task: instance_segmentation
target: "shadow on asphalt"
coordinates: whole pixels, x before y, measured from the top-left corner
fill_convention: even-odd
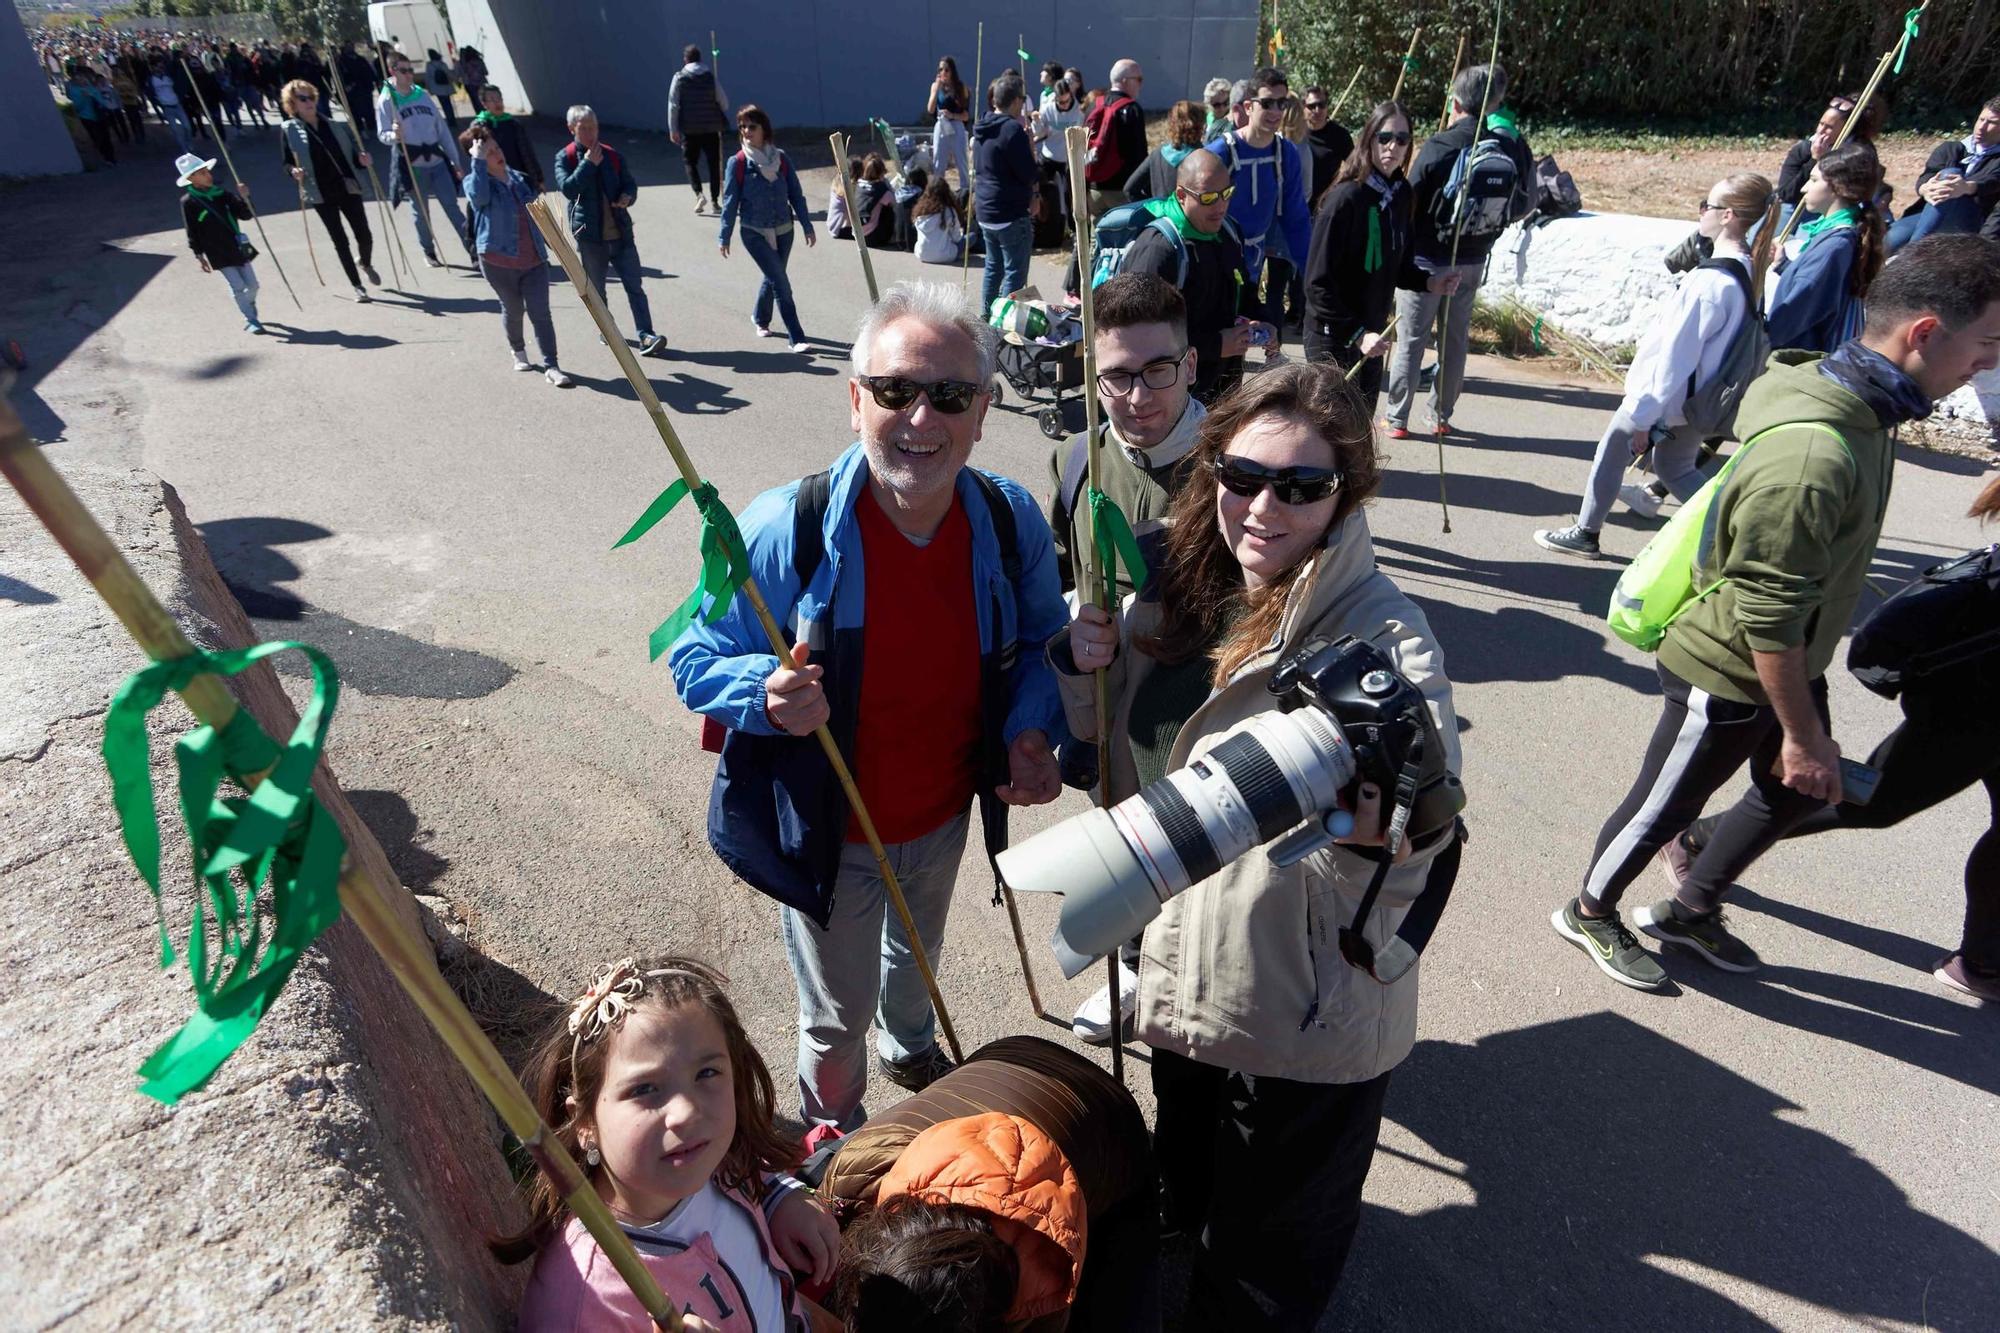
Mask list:
[[[664,405],[676,413],[691,415],[722,415],[749,405],[747,400],[738,396],[730,386],[677,372],[663,377],[649,374],[648,379],[655,393]],[[570,374],[577,386],[631,401],[637,401],[637,396],[631,385],[623,376],[599,378],[580,374],[572,370]]]
[[[1761,1329],[1774,1325],[1709,1288],[1711,1273],[1811,1306],[1835,1325],[1865,1325],[1892,1320],[1938,1329],[1986,1327],[2000,1295],[2000,1268],[1981,1241],[1916,1208],[1890,1178],[1842,1142],[1794,1121],[1798,1107],[1743,1076],[1617,1014],[1600,1013],[1489,1036],[1473,1044],[1423,1040],[1391,1081],[1385,1114],[1447,1161],[1414,1161],[1449,1178],[1446,1205],[1412,1215],[1368,1205],[1332,1315],[1321,1328],[1539,1330],[1554,1328]],[[1707,989],[1741,1003],[1746,992],[1795,998],[1767,981],[1732,977]],[[1696,1272],[1669,1272],[1666,1263],[1690,1265]],[[1926,1021],[1956,1021],[1941,1011]]]
[[[346,350],[376,350],[400,345],[398,340],[375,334],[355,334],[333,329],[306,329],[266,318],[264,322],[267,328],[281,331],[285,345],[337,347]]]
[[[832,376],[840,373],[837,367],[822,360],[816,360],[812,354],[794,354],[781,348],[776,351],[693,352],[669,349],[667,359],[676,363],[688,363],[721,369],[741,374],[799,374],[811,376]]]
[[[382,846],[401,883],[413,893],[424,893],[450,865],[449,859],[437,855],[421,843],[431,835],[431,830],[421,826],[419,819],[401,794],[385,790],[347,790],[349,801]]]
[[[1578,504],[1578,492],[1563,491],[1513,478],[1450,471],[1448,462],[1446,481],[1450,503],[1463,509],[1517,515],[1528,519],[1550,520],[1574,514]],[[1427,441],[1398,441],[1383,471],[1378,495],[1382,498],[1436,504],[1439,492],[1434,445]],[[1541,442],[1521,441],[1521,445],[1530,446]]]
[[[1991,471],[1996,463],[2000,463],[2000,451],[1992,452],[1988,458],[1967,457],[1913,446],[1906,446],[1897,451],[1898,463],[1959,476],[1977,476]]]
[[[1607,411],[1615,410],[1622,400],[1621,394],[1610,390],[1525,380],[1517,382],[1468,375],[1464,381],[1464,391],[1470,394]]]
[[[0,573],[0,599],[24,606],[53,604],[60,600],[57,596],[22,580]]]

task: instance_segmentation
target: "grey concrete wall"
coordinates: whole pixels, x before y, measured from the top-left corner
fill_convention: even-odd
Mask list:
[[[685,43],[707,46],[711,28],[720,54],[718,73],[733,103],[756,101],[781,125],[855,125],[877,115],[900,125],[919,120],[938,56],[952,54],[969,84],[975,76],[977,23],[985,21],[984,74],[1017,64],[1016,36],[1037,61],[1059,59],[1082,70],[1092,87],[1102,83],[1119,57],[1138,58],[1148,74],[1142,101],[1154,108],[1198,93],[1210,76],[1246,76],[1255,63],[1256,0],[1019,0],[1007,5],[945,0],[765,0],[760,5],[703,0],[668,5],[610,0],[587,6],[553,5],[531,0],[457,0],[453,17],[479,10],[502,40],[525,95],[539,112],[559,116],[569,103],[589,102],[609,124],[664,130],[668,87]]]
[[[54,102],[15,6],[11,4],[0,5],[0,178],[42,176],[82,171],[82,164],[73,141]]]

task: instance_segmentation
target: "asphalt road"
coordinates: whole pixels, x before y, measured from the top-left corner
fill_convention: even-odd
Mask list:
[[[1736,898],[1735,922],[1768,963],[1756,977],[1732,977],[1671,957],[1676,993],[1644,996],[1612,985],[1548,928],[1547,915],[1576,885],[1597,827],[1629,782],[1658,706],[1650,662],[1607,637],[1600,618],[1617,567],[1576,563],[1532,546],[1530,530],[1567,520],[1613,392],[1553,384],[1492,361],[1476,363],[1449,456],[1452,533],[1442,534],[1431,444],[1399,444],[1371,519],[1384,568],[1428,608],[1458,689],[1473,834],[1455,900],[1425,961],[1420,1044],[1395,1078],[1358,1244],[1328,1328],[1992,1328],[2000,1305],[2000,1013],[1942,994],[1927,971],[1959,932],[1962,859],[1988,812],[1967,795],[1896,830],[1780,846]],[[165,148],[110,171],[0,192],[0,317],[37,364],[18,401],[57,461],[147,466],[175,484],[263,630],[322,642],[350,674],[330,753],[412,887],[453,900],[490,956],[541,989],[567,995],[610,957],[653,949],[698,953],[722,963],[783,1088],[793,1046],[791,994],[772,907],[724,874],[702,837],[710,758],[644,641],[693,579],[695,524],[679,512],[636,547],[610,544],[673,474],[666,454],[569,288],[554,297],[570,391],[510,371],[491,293],[474,274],[425,270],[404,294],[352,305],[318,226],[319,288],[271,131],[231,143],[306,312],[293,312],[270,262],[260,263],[270,339],[243,335],[223,284],[186,255]],[[719,258],[664,139],[618,136],[643,184],[635,226],[668,356],[647,364],[701,469],[738,510],[760,489],[821,467],[849,442],[842,350],[866,294],[851,242],[795,250],[792,270],[807,331],[830,342],[809,358],[751,335],[752,264]],[[1009,1031],[1060,1032],[1030,1011],[985,870],[968,863],[941,971],[967,1049]],[[1877,565],[1888,582],[1972,544],[1976,463],[1906,451]],[[993,411],[974,461],[1043,488],[1048,447],[1029,416]],[[1837,736],[1864,752],[1897,714],[1835,672]],[[1042,994],[1060,1020],[1083,994],[1037,952]],[[1636,553],[1646,528],[1622,515],[1605,534],[1608,551]],[[878,253],[883,281],[953,274]],[[1030,939],[1047,938],[1054,904],[1026,901]],[[1127,1075],[1149,1103],[1142,1050]]]

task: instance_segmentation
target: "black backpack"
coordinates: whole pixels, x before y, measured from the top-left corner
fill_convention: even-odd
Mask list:
[[[793,536],[793,568],[802,591],[810,582],[824,558],[824,521],[830,499],[831,470],[811,474],[802,480],[795,498]],[[1012,507],[997,483],[983,471],[972,469],[973,477],[989,510],[999,548],[1004,576],[1009,587],[1018,588],[1021,571],[1018,530]]]
[[[1437,236],[1460,236],[1477,240],[1495,238],[1518,216],[1515,205],[1518,196],[1525,193],[1518,164],[1505,139],[1489,133],[1459,151],[1445,184],[1432,201],[1432,220]]]
[[[1882,603],[1855,631],[1848,657],[1848,669],[1867,689],[1889,698],[1933,675],[1994,657],[2000,650],[2000,544],[1977,550],[1928,570]]]
[[[1581,195],[1572,175],[1558,166],[1552,155],[1545,155],[1536,161],[1533,186],[1534,196],[1533,215],[1538,222],[1555,218],[1574,215],[1582,211]]]

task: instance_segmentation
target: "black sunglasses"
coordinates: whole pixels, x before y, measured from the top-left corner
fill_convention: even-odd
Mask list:
[[[1382,145],[1408,145],[1412,140],[1412,134],[1408,131],[1398,131],[1378,130],[1375,136],[1375,143]]]
[[[1278,110],[1284,108],[1290,100],[1288,97],[1254,97],[1245,99],[1246,103],[1253,103],[1267,110]]]
[[[1327,104],[1323,101],[1309,101],[1303,103],[1304,109],[1308,111],[1326,110]]]
[[[1271,488],[1277,499],[1289,505],[1311,504],[1327,498],[1341,486],[1345,475],[1338,469],[1295,467],[1277,469],[1224,454],[1213,460],[1212,469],[1220,484],[1239,497],[1254,499],[1267,487]]]
[[[972,381],[942,380],[927,383],[898,376],[857,376],[855,380],[868,391],[878,406],[893,411],[901,411],[910,407],[922,393],[936,410],[947,415],[955,415],[966,412],[982,387]]]

